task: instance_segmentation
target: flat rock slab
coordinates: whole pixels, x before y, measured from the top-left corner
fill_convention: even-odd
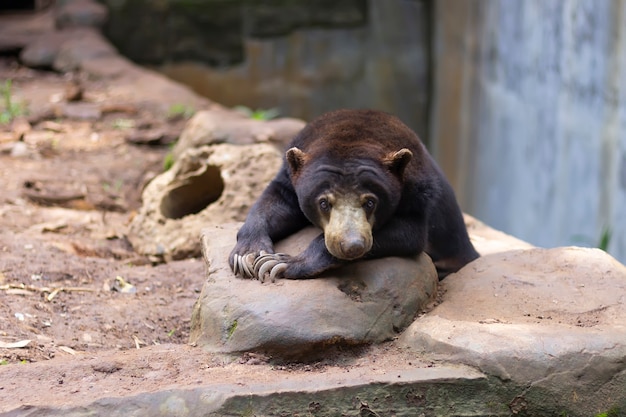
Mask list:
[[[208,266],[208,278],[193,311],[190,341],[214,352],[266,351],[288,357],[300,357],[329,346],[369,344],[391,339],[408,326],[435,296],[438,281],[434,266],[427,255],[422,255],[416,259],[392,258],[355,262],[317,278],[308,280],[279,280],[275,283],[267,283],[235,277],[228,266],[227,258],[234,245],[239,223],[208,228],[203,231],[204,256]],[[320,231],[310,228],[292,236],[277,245],[277,251],[298,254]]]
[[[70,361],[56,359],[27,365],[0,366],[0,383],[3,395],[0,405],[0,416],[5,417],[72,417],[95,416],[125,417],[186,416],[376,416],[475,416],[479,415],[508,416],[508,413],[493,413],[493,405],[512,395],[504,387],[474,369],[456,365],[429,365],[415,360],[389,363],[383,356],[375,363],[354,364],[347,367],[329,366],[318,372],[300,369],[286,369],[270,364],[249,365],[237,363],[220,363],[218,358],[199,349],[181,345],[149,346],[138,350],[101,352],[97,355],[78,355]],[[52,395],[44,397],[33,395],[30,390],[48,390]],[[166,381],[157,386],[153,381],[155,375],[165,375]],[[15,381],[29,380],[28,384],[15,385]]]
[[[485,373],[529,388],[523,399],[524,404],[552,404],[555,416],[563,410],[575,410],[572,415],[591,416],[615,407],[626,411],[626,267],[599,249],[564,247],[566,248],[515,250],[484,256],[442,282],[446,291],[442,303],[427,315],[416,320],[399,340],[401,344],[436,358],[475,366]]]

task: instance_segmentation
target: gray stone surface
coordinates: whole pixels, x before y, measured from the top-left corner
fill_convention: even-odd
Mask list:
[[[177,60],[189,61],[198,60],[224,66],[242,61],[244,37],[276,37],[304,27],[326,28],[331,29],[364,25],[367,21],[366,3],[360,0],[348,0],[318,3],[302,0],[263,2],[251,2],[239,0],[219,1],[195,1],[163,0],[156,2],[149,0],[102,0],[110,8],[111,18],[106,28],[107,35],[122,52],[137,62],[153,64]],[[154,30],[155,24],[163,27],[167,32]]]
[[[167,171],[159,175],[146,186],[142,196],[143,204],[139,212],[130,223],[128,238],[137,252],[167,260],[178,259],[200,255],[200,231],[205,226],[244,220],[250,207],[275,175],[281,163],[281,154],[274,146],[263,144],[241,146],[226,144],[218,144],[196,148],[191,148]]]
[[[20,61],[25,65],[32,67],[52,67],[58,53],[63,43],[73,36],[75,36],[73,31],[67,30],[69,31],[56,31],[43,34],[25,46],[20,53]]]
[[[287,35],[261,38],[245,32],[252,25],[268,21],[249,16],[253,2],[246,11],[244,36],[241,40],[241,30],[237,32],[239,42],[243,41],[240,64],[229,66],[222,60],[217,67],[211,67],[211,61],[198,56],[194,59],[158,59],[162,71],[176,80],[192,85],[194,90],[228,106],[244,105],[254,108],[278,107],[282,114],[309,120],[327,111],[343,108],[374,108],[391,112],[416,131],[424,140],[428,142],[430,93],[427,87],[431,81],[430,68],[430,34],[431,20],[429,3],[421,1],[372,0],[358,2],[366,18],[363,25],[346,25],[329,30],[319,27],[303,28]],[[272,14],[273,7],[314,9],[316,14],[325,13],[336,8],[349,7],[351,1],[316,3],[297,0],[287,2],[265,3],[259,7]],[[227,45],[226,31],[236,26],[227,24],[228,14],[222,12],[221,17],[225,24],[216,36],[215,49]],[[201,53],[209,52],[203,43],[198,43],[198,31],[190,33],[197,37],[184,45],[202,45]],[[277,18],[293,19],[295,13],[276,13]],[[160,35],[150,31],[136,32],[134,37]],[[127,43],[118,46],[121,51],[133,45]],[[143,41],[143,45],[158,45],[158,40],[154,42]],[[126,42],[128,30],[124,30],[121,38]],[[277,26],[267,26],[266,31],[274,30]],[[141,48],[142,54],[154,50]],[[226,2],[232,6],[241,2]]]
[[[237,111],[215,110],[199,111],[189,120],[176,145],[172,151],[175,159],[179,158],[186,149],[212,144],[227,143],[241,145],[248,145],[256,143],[268,143],[276,145],[280,149],[284,149],[291,140],[305,125],[304,121],[291,118],[283,118],[265,121],[251,119]]]
[[[54,22],[51,15],[51,11],[41,13],[37,13],[33,16],[27,13],[19,14],[0,14],[0,52],[8,52],[13,53],[39,38],[43,34],[49,33],[54,30]]]
[[[370,416],[486,416],[509,416],[508,409],[501,404],[501,399],[513,395],[506,388],[473,369],[462,366],[430,366],[423,364],[384,366],[376,363],[350,368],[349,372],[342,368],[330,367],[321,372],[287,371],[268,364],[256,365],[231,364],[194,370],[197,376],[186,383],[180,383],[181,375],[190,376],[189,368],[215,358],[204,353],[200,355],[183,346],[154,346],[126,353],[104,353],[100,358],[78,357],[70,364],[61,364],[54,360],[48,362],[49,372],[42,372],[37,365],[21,366],[21,372],[31,377],[34,386],[48,384],[44,389],[59,390],[58,378],[72,368],[75,372],[82,371],[82,389],[90,385],[90,395],[81,394],[76,387],[65,389],[47,403],[33,397],[21,405],[12,398],[5,398],[0,404],[0,417],[50,417],[109,416],[113,417],[198,416]],[[126,364],[133,360],[146,362],[146,373],[163,372],[171,376],[171,381],[156,389],[141,390],[143,375],[131,375],[125,371]],[[102,378],[113,379],[131,392],[115,395],[100,389],[102,384],[93,380],[94,369],[114,371]],[[10,378],[18,370],[5,366],[0,369],[0,375]],[[170,361],[170,366],[157,365]]]
[[[428,314],[416,320],[402,336],[400,343],[428,356],[448,362],[456,362],[474,366],[484,372],[517,385],[529,387],[523,396],[531,410],[552,410],[555,416],[561,410],[573,410],[571,415],[590,416],[614,407],[626,410],[626,268],[603,251],[596,249],[567,247],[550,249],[511,250],[484,256],[442,282],[446,291],[441,304]],[[549,408],[542,409],[538,397],[550,396]]]
[[[113,46],[97,31],[89,28],[83,29],[76,29],[73,36],[64,42],[59,49],[53,62],[53,68],[58,71],[63,72],[79,69],[83,61],[100,58],[112,58],[117,56],[117,52]]]
[[[435,297],[438,279],[435,269],[429,257],[424,254],[414,260],[405,258],[388,258],[350,263],[346,266],[326,273],[321,277],[308,280],[279,280],[275,283],[267,283],[235,277],[228,266],[228,256],[236,241],[235,237],[239,224],[206,228],[203,232],[203,249],[208,268],[208,278],[193,311],[190,338],[191,342],[213,352],[266,351],[288,357],[304,357],[332,346],[359,345],[390,340],[410,324],[413,320]],[[320,231],[310,227],[277,244],[277,251],[298,255]]]
[[[36,67],[50,67],[61,72],[79,70],[85,76],[95,79],[106,80],[108,93],[124,106],[136,106],[155,111],[167,118],[173,106],[183,106],[195,110],[209,109],[218,110],[224,108],[206,98],[198,96],[187,87],[177,83],[158,73],[136,66],[129,60],[119,55],[113,46],[93,27],[78,27],[59,30],[54,26],[54,7],[47,11],[31,16],[27,14],[0,16],[0,50],[8,50],[14,52],[21,49],[20,58],[24,64]],[[51,109],[46,96],[30,106],[33,113],[47,114]],[[56,2],[61,5],[69,2]]]
[[[93,0],[73,0],[61,2],[57,7],[56,14],[56,26],[61,29],[65,28],[86,27],[92,27],[101,28],[106,22],[108,15],[108,11],[107,7]]]
[[[24,46],[19,56],[23,64],[32,67],[53,67],[56,71],[64,72],[79,69],[85,62],[102,58],[112,60],[118,57],[116,50],[100,34],[97,29],[86,27],[77,27],[60,30],[53,30],[35,37]],[[106,67],[109,63],[100,62]]]

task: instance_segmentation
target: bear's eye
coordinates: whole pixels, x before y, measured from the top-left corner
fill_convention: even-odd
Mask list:
[[[325,198],[321,198],[319,201],[319,205],[320,209],[324,212],[328,212],[330,210],[331,206],[331,205],[327,199]]]
[[[376,206],[376,200],[373,198],[367,198],[363,204],[363,208],[367,211],[370,212],[374,210]]]

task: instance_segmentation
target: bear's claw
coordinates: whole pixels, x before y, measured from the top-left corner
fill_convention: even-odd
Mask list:
[[[289,257],[289,255],[281,253],[271,254],[261,253],[261,255],[255,259],[253,268],[254,270],[255,277],[262,282],[265,282],[266,276],[269,272],[269,277],[272,283],[276,281],[277,276],[285,270],[287,266],[286,262]]]
[[[250,254],[242,255],[235,254],[233,260],[233,273],[236,275],[240,274],[243,278],[255,278],[253,266],[255,257],[255,254]]]
[[[264,283],[268,275],[271,282],[275,282],[276,278],[288,267],[286,262],[289,258],[289,255],[281,253],[271,254],[262,250],[258,256],[252,253],[241,255],[235,254],[233,258],[233,273],[245,278],[257,279]]]

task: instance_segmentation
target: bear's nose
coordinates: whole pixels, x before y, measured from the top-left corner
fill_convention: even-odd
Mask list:
[[[365,239],[358,237],[360,238],[349,238],[341,241],[340,246],[341,251],[344,256],[344,258],[349,260],[358,258],[364,255],[366,251]]]

